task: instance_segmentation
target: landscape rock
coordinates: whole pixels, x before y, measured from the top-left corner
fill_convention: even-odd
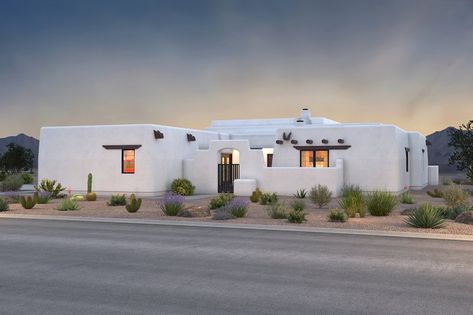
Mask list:
[[[207,208],[209,207],[199,206],[193,206],[181,210],[178,214],[178,216],[183,217],[206,217],[210,216],[210,210]]]
[[[458,215],[456,219],[454,220],[458,223],[461,223],[473,225],[473,211],[467,211],[469,212],[460,213],[462,214]]]

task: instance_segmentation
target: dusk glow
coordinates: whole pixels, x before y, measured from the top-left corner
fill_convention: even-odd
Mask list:
[[[393,123],[407,130],[417,130],[427,134],[451,125],[455,126],[473,117],[473,2],[468,0],[434,1],[111,1],[32,1],[0,0],[0,137],[23,132],[37,137],[41,126],[56,125],[109,124],[124,123],[151,123],[200,128],[207,127],[212,119],[295,117],[303,106],[311,108],[313,116],[322,116],[342,122],[374,122]]]

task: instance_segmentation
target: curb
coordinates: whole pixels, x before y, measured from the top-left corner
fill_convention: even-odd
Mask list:
[[[445,240],[468,241],[473,241],[473,235],[446,234],[432,233],[408,232],[403,232],[372,230],[346,229],[332,228],[302,227],[297,227],[278,225],[247,224],[202,222],[190,221],[163,220],[149,219],[137,219],[117,218],[95,217],[75,217],[55,216],[37,215],[15,214],[1,214],[0,219],[21,219],[38,220],[59,221],[82,222],[106,223],[135,224],[190,227],[219,228],[253,230],[278,231],[312,233],[373,236],[422,239]]]

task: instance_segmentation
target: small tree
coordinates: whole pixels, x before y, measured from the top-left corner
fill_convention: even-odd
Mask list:
[[[33,168],[34,155],[32,151],[14,143],[10,143],[6,146],[7,150],[0,158],[0,169],[8,172],[17,173],[24,170],[31,169]]]
[[[453,129],[449,132],[450,140],[448,145],[454,148],[454,151],[450,157],[449,161],[450,165],[456,165],[458,170],[466,170],[466,174],[470,181],[473,181],[473,120],[470,120],[469,122],[460,126],[459,125],[459,129]]]

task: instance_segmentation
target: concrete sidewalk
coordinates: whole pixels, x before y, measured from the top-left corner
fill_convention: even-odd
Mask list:
[[[293,232],[316,233],[356,235],[396,237],[401,238],[431,239],[446,240],[473,241],[473,235],[442,234],[438,233],[402,232],[374,230],[346,229],[307,227],[298,225],[291,226],[283,225],[240,224],[236,223],[203,222],[189,221],[166,220],[144,219],[111,218],[101,217],[76,217],[36,215],[16,214],[6,214],[0,214],[0,218],[40,220],[61,221],[84,222],[118,223],[125,224],[141,224],[150,225],[173,226],[199,227],[212,228],[240,229],[253,230],[282,231]]]

